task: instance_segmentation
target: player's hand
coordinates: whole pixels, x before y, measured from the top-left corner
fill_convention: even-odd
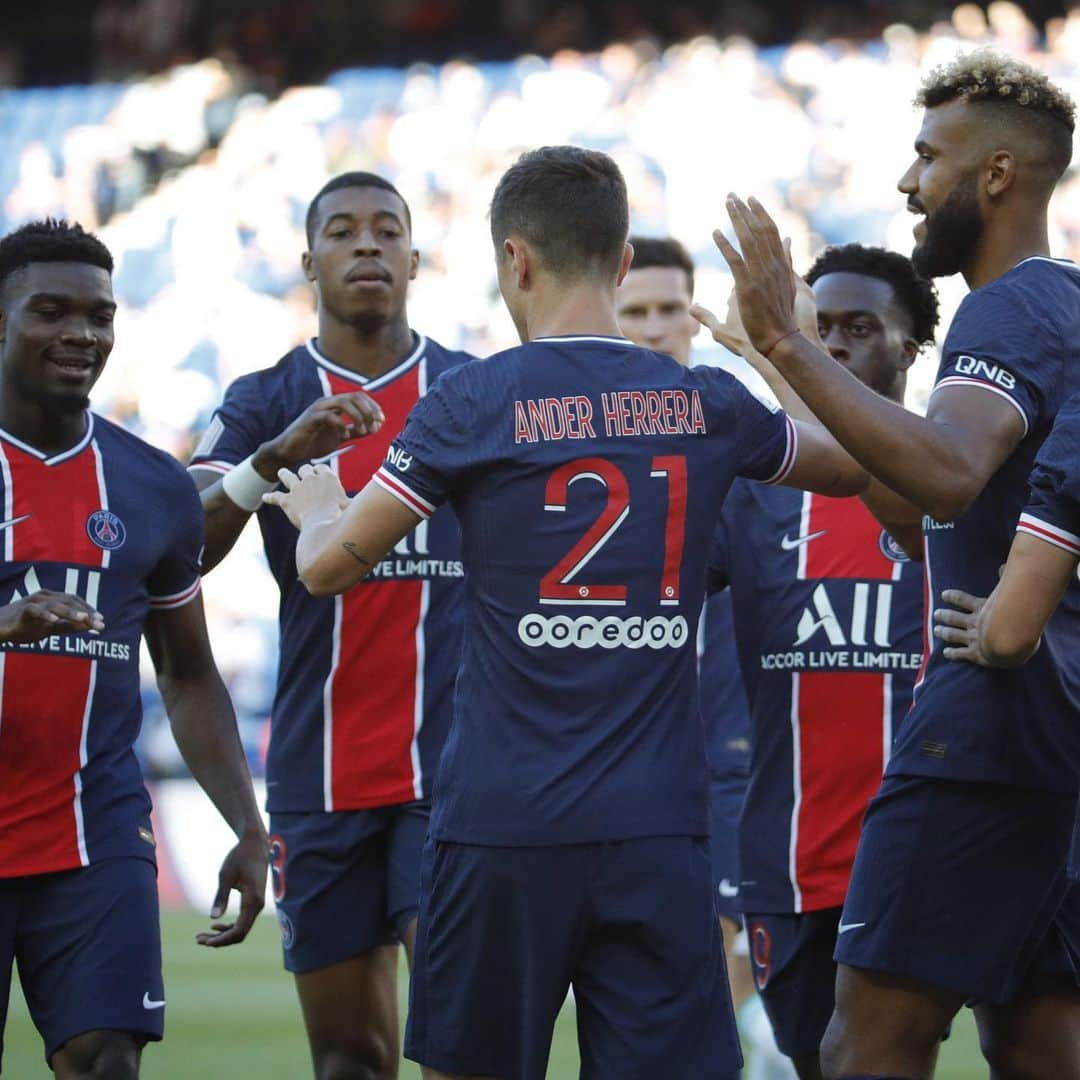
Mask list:
[[[266,880],[269,864],[269,842],[263,830],[252,830],[245,834],[226,856],[219,871],[219,887],[210,912],[211,919],[221,920],[227,908],[231,892],[235,888],[240,894],[240,912],[234,923],[220,922],[212,923],[211,930],[196,934],[196,941],[201,945],[217,948],[235,944],[244,940],[265,903]]]
[[[253,464],[257,471],[268,480],[273,479],[281,468],[293,468],[300,463],[329,455],[347,440],[377,432],[384,422],[384,415],[378,403],[364,392],[357,391],[324,397],[315,401],[278,436],[261,447],[255,454]]]
[[[789,250],[781,239],[775,223],[756,199],[750,198],[747,204],[733,194],[728,196],[726,207],[741,248],[741,254],[718,229],[713,232],[714,240],[733,274],[740,316],[748,340],[760,353],[767,354],[780,339],[799,329],[795,313],[796,288]]]
[[[992,666],[981,650],[979,644],[979,616],[986,603],[986,597],[977,597],[960,590],[948,589],[942,592],[942,601],[951,607],[935,609],[934,614],[934,636],[945,643],[943,654],[947,660],[967,662],[986,667]]]
[[[105,625],[101,614],[77,596],[46,590],[41,590],[0,608],[0,642],[16,644],[34,643],[54,634],[103,630]]]
[[[332,469],[324,464],[315,465],[305,464],[295,474],[286,468],[279,469],[278,478],[286,490],[282,492],[271,492],[263,496],[263,502],[280,507],[297,529],[301,529],[305,518],[315,513],[321,517],[336,517],[348,505],[349,499]]]

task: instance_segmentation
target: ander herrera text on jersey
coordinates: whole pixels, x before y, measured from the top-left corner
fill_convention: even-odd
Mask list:
[[[104,615],[104,631],[52,635],[34,644],[0,647],[0,878],[66,870],[117,856],[154,857],[149,802],[133,747],[142,724],[138,647],[148,612],[183,606],[198,597],[203,529],[202,509],[192,483],[176,461],[106,420],[90,415],[85,437],[67,452],[49,457],[0,430],[0,486],[2,493],[0,603],[7,605],[42,589],[75,594]]]
[[[462,565],[458,526],[449,510],[424,522],[375,568],[371,575],[341,597],[312,598],[297,577],[295,559],[297,533],[280,509],[266,506],[256,514],[268,563],[280,589],[280,658],[267,761],[267,804],[272,812],[352,810],[399,804],[428,796],[449,723],[453,688],[460,655]],[[276,366],[239,378],[230,387],[190,465],[224,474],[286,428],[316,400],[327,395],[363,390],[379,403],[386,419],[380,432],[348,442],[328,460],[349,495],[365,487],[411,410],[441,373],[472,358],[419,336],[411,354],[385,374],[371,380],[331,362],[314,341],[289,353]]]
[[[841,906],[846,893],[866,805],[879,786],[897,732],[901,729],[922,657],[922,573],[857,498],[834,498],[738,480],[733,486],[714,539],[708,570],[708,590],[731,590],[736,640],[753,725],[751,777],[740,823],[740,903],[747,912],[805,912]]]
[[[431,826],[436,838],[470,843],[549,844],[656,835],[702,835],[708,832],[707,770],[697,699],[695,644],[708,542],[725,494],[737,474],[773,482],[785,477],[796,457],[796,429],[784,414],[767,408],[725,372],[691,369],[619,338],[544,338],[445,375],[418,404],[374,479],[423,518],[448,501],[461,522],[466,573],[466,631],[453,722],[441,766]]]
[[[1076,791],[1080,766],[1080,724],[1074,722],[1080,706],[1080,601],[1074,581],[1038,652],[1021,669],[998,670],[944,660],[942,643],[933,636],[933,611],[941,605],[941,590],[952,588],[985,597],[993,590],[1028,496],[1028,478],[1038,452],[1067,398],[1080,389],[1076,350],[1080,335],[1080,269],[1071,263],[1038,257],[1027,259],[991,283],[969,294],[958,309],[944,344],[934,395],[956,388],[994,396],[1014,408],[1023,425],[1023,439],[966,512],[955,522],[924,521],[925,583],[924,669],[917,681],[912,712],[897,741],[889,767],[889,774],[928,775],[960,780],[1001,782],[1061,792]]]

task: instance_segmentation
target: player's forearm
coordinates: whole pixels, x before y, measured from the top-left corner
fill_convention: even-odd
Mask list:
[[[876,394],[800,334],[781,341],[768,357],[816,417],[863,467],[885,486],[911,502],[918,510],[944,522],[960,516],[976,493],[968,482],[968,462],[963,450],[944,425],[935,424]]]
[[[175,740],[189,770],[237,836],[266,834],[256,801],[250,774],[239,735],[231,702],[220,677],[215,674],[182,681],[159,676],[159,683]]]
[[[206,574],[219,564],[231,551],[252,513],[241,508],[226,495],[222,486],[222,481],[218,480],[200,492],[205,522],[205,543],[202,568]]]
[[[386,551],[366,550],[364,545],[351,539],[343,527],[341,513],[328,508],[304,519],[301,526],[296,552],[298,575],[305,586],[314,596],[327,596],[339,594],[361,581],[385,555]]]
[[[864,504],[893,539],[897,541],[909,557],[915,561],[922,561],[924,557],[922,534],[922,511],[908,500],[903,498],[876,479],[871,479],[870,483],[860,496]]]

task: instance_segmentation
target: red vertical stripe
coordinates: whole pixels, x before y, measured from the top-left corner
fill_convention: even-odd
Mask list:
[[[417,672],[416,630],[420,617],[422,582],[415,580],[360,583],[342,598],[339,661],[330,694],[332,717],[331,779],[332,807],[339,809],[395,804],[415,798],[411,745],[415,728]],[[384,459],[391,441],[398,435],[419,395],[420,365],[415,366],[371,394],[383,409],[385,420],[380,432],[351,442],[351,449],[335,459],[339,478],[350,495],[362,490]],[[331,393],[355,392],[357,386],[327,370]]]
[[[802,895],[802,910],[813,910],[841,904],[846,891],[866,804],[877,790],[884,767],[883,750],[884,677],[880,674],[832,672],[801,672],[799,680],[799,752],[801,791],[795,859],[796,880]],[[845,767],[836,768],[842,758]]]
[[[30,515],[13,528],[13,560],[18,561],[59,561],[74,566],[102,566],[103,550],[92,541],[87,531],[87,519],[102,507],[97,474],[96,458],[91,447],[87,448],[72,458],[51,466],[18,450],[8,449],[12,478],[12,513],[14,517]]]
[[[89,687],[91,662],[69,657],[7,651],[3,659],[3,716],[0,722],[0,876],[19,876],[81,866],[77,840],[73,779],[80,767],[79,752],[86,697]]]
[[[858,498],[834,498],[812,495],[806,534],[822,533],[807,544],[805,577],[809,579],[852,578],[892,580],[895,564],[881,550],[880,541],[883,528]]]

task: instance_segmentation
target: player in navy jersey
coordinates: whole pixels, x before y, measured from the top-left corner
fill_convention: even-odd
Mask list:
[[[222,946],[244,939],[264,901],[267,844],[229,699],[210,654],[200,595],[201,512],[192,483],[173,459],[89,411],[88,396],[113,346],[112,258],[102,243],[76,226],[50,221],[29,224],[0,240],[0,491],[2,495],[0,605],[0,1036],[5,1022],[13,960],[48,1062],[58,1077],[136,1077],[143,1044],[162,1037],[164,1006],[151,807],[133,748],[141,724],[139,646],[145,635],[178,746],[193,774],[240,839],[223,863],[211,917],[222,918],[232,888],[241,890],[240,917],[197,936],[202,945]]]
[[[1065,870],[1080,770],[1080,650],[1064,643],[1041,650],[1020,670],[1005,672],[949,662],[930,632],[929,617],[946,587],[981,596],[991,592],[1027,497],[1027,475],[1061,405],[1080,385],[1074,351],[1080,336],[1080,269],[1048,257],[1046,203],[1071,158],[1074,105],[1042,75],[1022,62],[980,51],[930,74],[919,93],[925,111],[914,162],[899,183],[913,211],[927,215],[915,228],[914,266],[929,277],[961,272],[973,291],[961,304],[945,341],[938,379],[925,419],[911,414],[866,389],[795,329],[790,263],[774,224],[758,203],[727,200],[743,254],[719,235],[717,241],[735,274],[740,311],[748,334],[816,415],[878,480],[907,500],[908,521],[924,516],[928,656],[883,783],[865,818],[838,942],[837,1006],[821,1051],[826,1076],[924,1076],[945,1024],[965,1001],[974,1001],[983,1051],[996,1075],[1080,1076],[1080,998],[1075,979],[1075,918]],[[1059,625],[1066,640],[1076,642],[1076,622],[1067,618]]]
[[[803,1080],[820,1078],[819,1048],[833,1009],[836,965],[832,957],[863,815],[880,782],[896,734],[909,707],[922,655],[922,570],[858,498],[834,499],[738,480],[727,499],[710,561],[709,590],[729,588],[735,604],[735,627],[752,712],[754,753],[750,784],[740,828],[741,903],[747,922],[755,977],[782,1050],[792,1058]],[[806,332],[862,383],[898,405],[903,403],[907,372],[922,347],[933,340],[938,302],[932,285],[916,276],[910,260],[896,253],[852,244],[825,250],[805,276],[813,291],[800,318]],[[739,348],[768,382],[789,414],[814,420],[773,367],[709,311],[694,309],[722,343]]]
[[[736,954],[743,921],[737,905],[738,880],[736,834],[749,766],[749,715],[734,648],[730,595],[719,593],[707,600],[700,619],[698,640],[700,697],[710,771],[711,847],[714,880],[723,931],[729,983],[736,1012],[753,991],[745,956]],[[693,301],[694,263],[683,245],[674,238],[630,237],[634,260],[618,291],[616,313],[621,329],[633,343],[670,356],[686,367],[690,364],[691,341],[701,327],[690,312]]]
[[[272,865],[286,969],[294,973],[317,1076],[396,1075],[398,1059],[397,940],[403,941],[411,958],[423,841],[427,830],[432,777],[447,731],[460,652],[461,553],[458,527],[449,509],[423,522],[382,559],[368,580],[339,598],[313,598],[296,577],[296,532],[279,510],[266,506],[257,513],[267,559],[281,591],[279,668],[267,763]],[[405,294],[418,266],[408,207],[391,183],[369,173],[346,173],[328,182],[310,204],[304,270],[318,292],[318,337],[269,368],[240,378],[229,389],[191,463],[202,496],[207,525],[207,564],[223,559],[280,468],[325,459],[348,493],[364,488],[413,406],[442,373],[471,358],[448,350],[409,329]]]
[[[499,181],[490,211],[500,289],[524,345],[444,375],[417,405],[372,482],[346,505],[337,478],[323,465],[280,474],[289,491],[265,496],[301,528],[296,558],[301,579],[317,595],[349,589],[401,537],[449,500],[461,522],[465,566],[465,641],[452,725],[440,768],[424,865],[406,1054],[424,1065],[426,1076],[543,1077],[555,1018],[570,984],[575,992],[583,1077],[723,1076],[739,1066],[710,868],[707,764],[697,705],[695,640],[708,542],[724,495],[736,474],[844,494],[859,490],[866,478],[821,428],[803,427],[764,405],[725,372],[685,367],[621,338],[615,315],[615,292],[629,265],[627,189],[607,155],[565,146],[526,153]]]

